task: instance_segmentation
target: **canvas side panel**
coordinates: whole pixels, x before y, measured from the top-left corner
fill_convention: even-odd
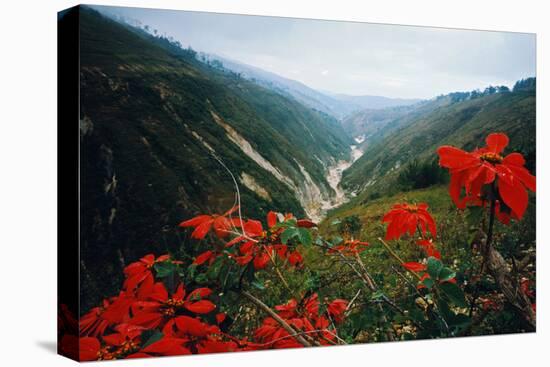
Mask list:
[[[74,7],[58,13],[58,124],[57,128],[58,148],[58,224],[57,228],[58,234],[58,275],[58,353],[72,359],[78,360],[79,279],[79,7]]]

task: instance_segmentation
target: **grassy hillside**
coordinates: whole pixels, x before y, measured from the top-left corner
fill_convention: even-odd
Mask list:
[[[213,213],[225,211],[234,204],[234,186],[230,175],[213,156],[220,156],[239,182],[246,215],[263,217],[270,208],[304,215],[304,201],[309,197],[330,196],[332,190],[324,178],[326,166],[334,159],[348,158],[350,141],[336,120],[230,73],[224,73],[196,60],[192,52],[178,48],[168,42],[109,19],[90,9],[80,7],[81,64],[81,114],[80,119],[81,159],[81,237],[82,299],[92,304],[100,294],[109,294],[124,264],[148,252],[178,251],[182,239],[177,223],[200,212]]]
[[[511,140],[510,150],[520,151],[527,157],[529,169],[534,169],[535,131],[535,90],[522,91],[492,94],[473,99],[457,102],[447,95],[421,105],[409,113],[388,122],[371,137],[362,157],[344,172],[342,185],[349,190],[357,191],[364,197],[368,194],[382,195],[400,190],[395,184],[399,173],[415,159],[421,161],[430,161],[436,158],[435,150],[441,145],[449,144],[468,149],[483,145],[485,136],[491,132],[506,132]]]
[[[395,278],[395,273],[391,268],[396,266],[395,260],[390,257],[378,239],[384,237],[386,226],[381,222],[383,216],[395,203],[419,203],[424,202],[429,204],[429,211],[433,216],[437,224],[438,238],[436,246],[441,253],[444,262],[453,262],[459,272],[472,270],[471,242],[479,226],[479,217],[469,217],[468,213],[456,209],[449,196],[447,185],[438,185],[427,188],[398,193],[365,202],[356,200],[331,211],[319,227],[319,232],[324,236],[333,240],[341,236],[344,231],[342,223],[353,219],[359,223],[356,231],[351,234],[354,238],[366,241],[371,245],[362,254],[363,260],[372,273],[377,274],[377,283],[386,285],[385,291],[390,295],[395,291],[394,284],[400,280]],[[534,251],[536,236],[536,214],[535,195],[531,195],[528,210],[522,222],[515,222],[510,226],[504,226],[497,221],[495,231],[498,235],[496,239],[496,247],[506,257],[522,258],[527,252]],[[414,261],[425,256],[418,246],[413,244],[409,240],[391,241],[391,244],[405,261]],[[349,289],[338,288],[331,291],[351,294],[359,286],[350,282]],[[310,253],[308,258],[323,260],[315,254]],[[341,277],[352,276],[344,272]],[[324,267],[322,261],[318,267]]]
[[[391,127],[392,123],[398,119],[410,113],[421,105],[415,103],[414,105],[393,107],[378,109],[369,109],[356,112],[348,116],[342,121],[342,125],[345,131],[352,137],[364,137],[364,146],[366,146],[375,139],[388,128]]]

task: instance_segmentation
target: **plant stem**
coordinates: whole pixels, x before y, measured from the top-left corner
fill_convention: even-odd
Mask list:
[[[311,347],[312,345],[306,340],[305,340],[303,336],[299,334],[283,319],[268,306],[260,300],[247,291],[243,291],[242,294],[276,321],[292,336],[300,343],[306,347]]]
[[[274,257],[271,252],[270,250],[269,252],[266,246],[262,244],[263,250],[267,253],[272,264],[278,276],[283,283],[286,289],[294,296],[295,296],[295,292],[291,289],[288,283],[281,272],[277,265]]]
[[[392,257],[398,261],[400,265],[404,263],[404,262],[383,239],[379,237],[378,239],[384,246],[388,251]],[[408,272],[412,274],[419,280],[421,279],[420,275],[419,275],[415,272],[408,269],[406,269]]]

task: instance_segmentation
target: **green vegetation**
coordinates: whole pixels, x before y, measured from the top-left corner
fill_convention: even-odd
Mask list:
[[[420,162],[414,159],[402,169],[400,171],[397,177],[397,182],[400,189],[406,191],[413,189],[419,189],[428,187],[434,185],[444,183],[448,180],[448,176],[445,170],[442,169],[439,165],[437,159],[433,159],[430,161]]]
[[[325,179],[325,165],[336,159],[348,159],[350,140],[335,119],[305,107],[294,101],[243,79],[238,75],[198,61],[193,50],[180,48],[177,43],[113,21],[86,7],[80,9],[81,93],[81,236],[83,309],[97,302],[101,294],[109,294],[127,262],[143,255],[146,251],[157,252],[177,251],[182,238],[176,223],[199,212],[223,212],[235,204],[234,185],[228,172],[214,157],[213,151],[235,175],[241,189],[241,198],[247,209],[244,215],[262,217],[272,208],[304,216],[304,210],[296,192],[243,152],[243,144],[236,144],[228,135],[227,126],[248,142],[253,149],[299,188],[306,190],[302,166],[323,193],[333,192]]]
[[[410,112],[384,122],[367,140],[364,154],[354,165],[344,172],[342,186],[351,191],[357,191],[363,200],[371,195],[392,194],[402,189],[398,183],[403,170],[410,169],[414,159],[421,165],[434,159],[436,147],[443,145],[452,145],[469,150],[476,148],[487,133],[497,131],[506,133],[513,143],[510,149],[521,153],[526,157],[528,169],[534,170],[535,130],[535,91],[531,89],[523,89],[508,93],[483,93],[478,97],[458,98],[454,94],[439,97],[429,102],[420,104]]]

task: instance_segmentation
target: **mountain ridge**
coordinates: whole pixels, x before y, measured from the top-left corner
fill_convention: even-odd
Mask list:
[[[199,56],[205,62],[212,62],[220,68],[224,68],[240,74],[244,77],[262,85],[284,94],[289,95],[305,105],[338,118],[342,119],[355,112],[366,108],[377,109],[413,104],[422,101],[419,99],[408,99],[369,95],[361,95],[357,96],[320,91],[310,87],[303,83],[251,65],[225,57],[213,54],[202,54]]]

